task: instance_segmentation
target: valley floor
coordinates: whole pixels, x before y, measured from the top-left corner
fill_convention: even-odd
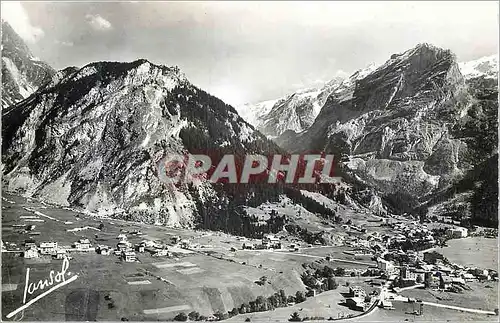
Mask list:
[[[170,257],[153,257],[147,252],[136,253],[138,261],[129,263],[112,254],[107,256],[98,254],[93,250],[88,252],[70,252],[68,273],[78,278],[43,297],[9,319],[29,321],[44,320],[56,321],[71,320],[117,320],[124,319],[139,321],[171,320],[177,313],[196,311],[207,317],[218,311],[225,312],[262,296],[266,297],[282,290],[288,295],[294,295],[298,291],[306,291],[300,275],[304,270],[303,264],[330,265],[334,268],[364,269],[377,264],[369,257],[355,256],[344,253],[353,247],[339,246],[303,246],[296,252],[286,250],[241,250],[243,243],[257,243],[257,241],[215,232],[176,229],[95,217],[38,202],[32,199],[4,194],[2,206],[2,318],[23,305],[27,267],[30,271],[29,282],[34,283],[49,277],[51,270],[61,270],[62,261],[46,256],[28,259],[22,257],[23,243],[31,236],[39,243],[45,241],[57,241],[59,246],[72,250],[71,245],[82,238],[89,239],[92,246],[103,245],[116,247],[118,235],[126,233],[132,245],[147,240],[169,245]],[[340,287],[311,297],[304,302],[271,311],[237,315],[229,321],[241,321],[248,317],[253,321],[286,321],[295,310],[303,317],[343,318],[361,313],[339,304],[345,299],[342,293],[349,291],[346,283],[360,286],[368,293],[378,290],[366,282],[369,277],[335,277]],[[423,316],[405,314],[415,305],[394,300],[394,310],[374,308],[369,314],[348,321],[409,321],[442,320],[445,316],[449,321],[466,320],[490,321],[497,318],[490,315],[463,312],[446,308],[426,306]],[[441,303],[493,310],[496,306],[494,293],[499,285],[491,281],[492,289],[488,290],[487,300],[473,293],[460,295],[454,300]],[[401,292],[404,296],[418,297],[430,302],[441,302],[419,290]],[[173,238],[191,240],[191,247],[183,248],[171,242]],[[36,292],[27,294],[26,303],[41,293]],[[26,232],[21,228],[31,224],[36,225],[32,231]],[[265,275],[267,283],[256,284]],[[477,290],[484,291],[484,286],[477,286]],[[288,237],[290,244],[295,238]],[[140,235],[130,235],[135,231]]]

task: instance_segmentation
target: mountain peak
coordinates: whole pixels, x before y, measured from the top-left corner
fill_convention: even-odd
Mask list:
[[[22,39],[6,21],[2,20],[2,87],[3,91],[2,100],[2,108],[6,108],[26,98],[30,95],[37,89],[49,81],[55,72],[49,65],[41,61],[32,54],[29,48]]]

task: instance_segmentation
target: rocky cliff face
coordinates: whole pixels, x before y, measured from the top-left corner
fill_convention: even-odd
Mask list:
[[[497,227],[498,223],[498,129],[498,68],[498,63],[487,64],[493,66],[493,70],[487,69],[480,71],[473,69],[467,69],[463,72],[470,92],[473,98],[472,104],[465,115],[451,128],[451,134],[456,138],[467,145],[468,149],[464,159],[474,167],[466,170],[463,178],[444,189],[425,197],[419,209],[428,212],[429,217],[446,215],[461,221],[466,225],[470,223]],[[477,61],[481,62],[480,67],[485,62],[495,62],[496,58],[488,57],[460,65],[478,66]]]
[[[302,134],[286,133],[276,140],[281,146],[291,151],[301,151],[309,149],[324,151],[342,156],[344,171],[350,173],[369,186],[375,188],[386,196],[397,196],[396,200],[405,200],[414,207],[418,200],[434,192],[444,189],[462,178],[478,161],[467,157],[477,148],[456,131],[456,126],[465,120],[478,101],[471,82],[466,83],[454,56],[450,51],[441,49],[428,44],[421,44],[401,54],[395,54],[382,66],[369,68],[355,73],[331,93],[312,126]]]
[[[308,129],[313,123],[329,95],[341,82],[342,78],[335,78],[320,88],[306,89],[298,91],[281,99],[267,101],[256,104],[249,104],[238,108],[238,112],[250,123],[256,127],[262,133],[271,138],[275,138],[287,131],[292,131],[298,133]]]
[[[55,72],[50,66],[33,56],[28,47],[7,22],[2,21],[2,108],[5,108],[15,103],[24,99],[49,80]]]
[[[158,180],[157,162],[170,154],[183,154],[202,146],[209,141],[212,149],[230,147],[232,152],[251,150],[258,153],[274,145],[241,118],[232,107],[192,85],[177,68],[154,65],[144,59],[129,63],[97,62],[80,68],[68,68],[55,74],[50,81],[27,99],[3,112],[3,157],[4,189],[38,197],[60,205],[75,206],[96,214],[109,215],[151,223],[188,226],[192,225],[199,207],[198,202],[208,199],[216,200],[224,195],[216,193],[209,183],[202,181],[193,186],[165,184]]]

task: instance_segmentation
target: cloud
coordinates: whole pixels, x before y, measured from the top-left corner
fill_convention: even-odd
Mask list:
[[[23,7],[20,2],[14,1],[1,1],[1,19],[7,21],[20,37],[24,39],[26,42],[33,43],[37,42],[40,38],[44,36],[44,32],[41,28],[34,26],[30,23],[29,17],[26,11]]]
[[[97,14],[98,15],[87,14],[85,17],[87,21],[92,28],[96,30],[107,30],[112,28],[112,24],[101,16]]]

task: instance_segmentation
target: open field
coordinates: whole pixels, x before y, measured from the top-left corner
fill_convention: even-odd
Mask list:
[[[423,312],[421,316],[409,314],[418,309],[418,306],[414,303],[409,303],[398,301],[393,301],[394,310],[382,309],[376,309],[369,315],[355,319],[349,320],[349,322],[427,322],[431,321],[438,322],[453,322],[468,321],[491,322],[498,322],[498,317],[489,315],[469,313],[448,309],[429,306],[424,305]]]
[[[461,293],[455,293],[440,291],[435,291],[428,289],[414,289],[403,291],[401,295],[418,299],[425,301],[455,306],[492,311],[498,307],[498,282],[488,281],[490,282],[471,282],[467,284],[473,290],[466,290]],[[490,286],[490,288],[486,288],[485,286]]]
[[[448,247],[440,248],[436,248],[436,251],[442,254],[450,260],[451,262],[467,266],[498,270],[498,238],[496,239],[481,237],[467,237],[469,238],[455,239],[447,241]]]
[[[335,290],[326,291],[312,298],[309,298],[304,302],[285,308],[278,308],[272,311],[251,313],[236,316],[228,320],[232,322],[240,322],[248,317],[253,321],[280,321],[278,322],[288,321],[288,319],[293,312],[299,312],[301,317],[310,316],[323,317],[327,319],[330,317],[337,318],[340,316],[346,316],[350,314],[356,315],[362,312],[352,310],[345,306],[338,304],[345,300],[344,293],[348,293],[349,289],[344,285],[347,281],[351,286],[356,285],[361,287],[368,293],[378,289],[371,286],[367,283],[365,278],[355,277],[336,277],[336,281],[339,283],[339,287]]]
[[[282,255],[284,262],[290,262],[289,269],[281,273],[246,265],[233,261],[219,259],[196,252],[178,253],[174,250],[175,258],[153,257],[146,253],[137,253],[139,262],[125,263],[113,255],[105,256],[92,252],[82,253],[73,252],[68,271],[79,276],[76,280],[44,297],[22,312],[23,320],[119,320],[123,317],[133,320],[169,320],[180,311],[196,310],[205,315],[210,315],[219,310],[228,311],[259,296],[268,296],[283,288],[287,295],[305,289],[300,279],[301,264],[315,259]],[[16,243],[17,247],[9,244],[10,249],[22,248],[22,243],[31,236],[20,232],[16,225],[28,223],[19,216],[34,215],[32,209],[50,217],[43,217],[45,221],[36,224],[36,230],[41,234],[33,237],[39,243],[43,241],[57,241],[60,246],[69,246],[81,237],[88,238],[93,245],[100,244],[114,246],[121,229],[131,232],[137,230],[144,232],[143,236],[128,236],[131,243],[137,243],[146,238],[168,243],[174,235],[183,238],[203,237],[206,232],[174,229],[127,222],[113,219],[101,219],[45,205],[16,196],[6,196],[11,203],[3,203],[3,242]],[[25,259],[18,256],[20,252],[4,252],[2,256],[2,284],[6,287],[2,292],[3,317],[22,305],[26,268],[31,268],[30,283],[45,278],[51,270],[60,270],[62,261],[44,257],[36,259]],[[216,244],[226,246],[225,238],[232,239],[237,247],[234,237],[213,232],[212,238]],[[270,283],[262,286],[255,283],[261,276],[267,276]],[[72,229],[90,227],[97,228],[101,222],[105,225],[102,231],[91,229],[77,231]]]
[[[38,235],[33,236],[37,243],[44,241],[57,241],[60,246],[69,246],[78,239],[84,237],[89,239],[93,245],[102,244],[114,247],[117,242],[117,236],[124,231],[141,231],[144,235],[136,236],[126,234],[134,245],[144,239],[170,244],[172,236],[187,239],[199,246],[190,250],[170,247],[175,257],[153,257],[146,253],[138,253],[138,262],[124,263],[115,256],[104,256],[93,253],[72,253],[68,271],[79,276],[76,280],[48,295],[18,314],[14,319],[31,320],[118,320],[125,318],[132,320],[167,320],[172,318],[180,311],[188,312],[194,309],[204,315],[210,315],[217,311],[225,312],[262,296],[266,297],[283,289],[288,296],[305,288],[300,277],[306,263],[314,263],[316,267],[325,266],[362,269],[375,264],[369,257],[356,257],[343,253],[352,247],[318,246],[309,247],[303,243],[298,253],[286,250],[240,250],[244,242],[258,242],[258,240],[244,239],[218,232],[184,230],[127,222],[114,219],[92,217],[69,210],[53,207],[15,196],[7,196],[8,202],[2,204],[2,241],[17,244],[8,246],[12,252],[2,252],[3,316],[22,305],[26,268],[31,270],[30,282],[45,278],[51,270],[60,270],[62,261],[45,257],[34,259],[19,258],[16,248],[22,249],[22,242],[30,237],[29,233],[21,233],[19,225],[35,224]],[[326,292],[293,307],[278,309],[274,311],[240,315],[230,320],[237,321],[249,317],[254,321],[287,320],[292,311],[299,311],[302,316],[321,316],[327,318],[356,313],[337,303],[344,297],[339,293],[348,288],[344,286],[345,281],[359,285],[369,292],[374,289],[361,277],[336,277],[341,286],[336,290]],[[471,293],[463,296],[461,302],[452,304],[471,307],[475,304],[491,309],[496,300],[492,293],[497,290],[478,286],[477,290],[486,291],[480,294]],[[449,314],[453,321],[475,319],[490,320],[488,316],[430,307],[421,319],[435,320]],[[415,317],[403,313],[408,305],[401,304],[394,311],[376,310],[368,316],[359,320],[402,320]],[[353,218],[357,221],[367,221],[366,225],[376,231],[388,229],[370,221],[371,217],[363,213],[352,213]],[[255,282],[266,275],[268,283],[261,286]],[[296,242],[295,238],[287,237],[284,244]],[[101,223],[105,226],[102,231],[96,229]],[[331,232],[340,230],[336,225]],[[44,222],[29,222],[34,219]],[[425,300],[436,302],[434,298]],[[325,260],[328,255],[332,261]],[[35,296],[28,295],[28,300]]]

